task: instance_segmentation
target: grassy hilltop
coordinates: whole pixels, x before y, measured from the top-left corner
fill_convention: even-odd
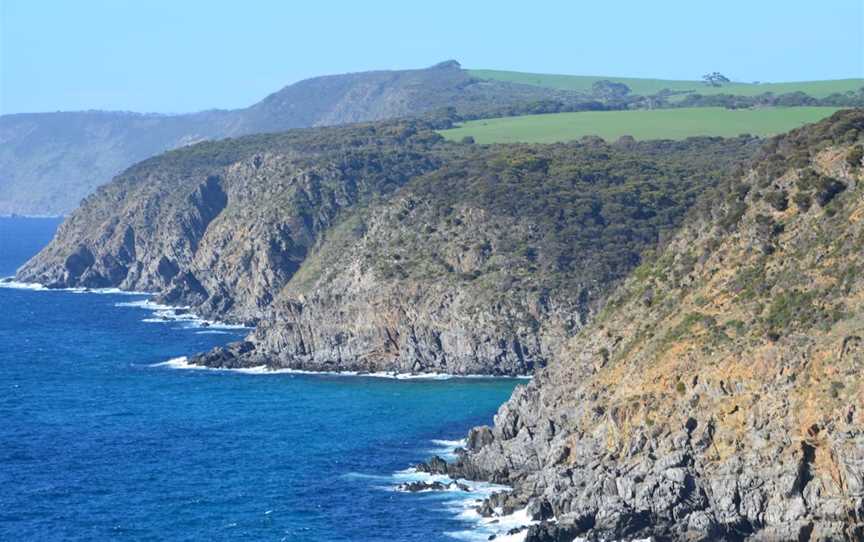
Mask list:
[[[572,140],[595,134],[607,140],[614,140],[624,135],[630,135],[637,139],[683,139],[693,136],[717,136],[730,137],[745,133],[761,136],[775,135],[830,116],[837,108],[823,107],[768,108],[733,110],[713,107],[652,110],[614,111],[596,111],[519,116],[469,121],[455,128],[441,131],[446,139],[459,140],[469,135],[478,143],[510,143],[515,142],[548,143]]]
[[[674,80],[622,77],[586,76],[551,74],[544,74],[498,70],[476,69],[467,71],[478,79],[502,81],[566,90],[590,92],[593,84],[602,79],[626,84],[634,94],[647,95],[654,94],[664,89],[675,91],[692,91],[703,95],[724,94],[732,94],[742,96],[754,96],[768,92],[779,94],[801,91],[815,98],[825,97],[835,93],[844,93],[848,91],[856,91],[864,85],[864,79],[859,78],[795,82],[769,83],[749,83],[735,82],[716,87],[709,86],[700,81]]]

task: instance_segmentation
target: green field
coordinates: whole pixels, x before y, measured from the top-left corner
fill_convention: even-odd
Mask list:
[[[692,108],[620,111],[599,111],[522,116],[487,119],[467,122],[455,128],[440,131],[449,140],[460,140],[466,136],[472,136],[477,143],[533,142],[548,143],[573,140],[588,135],[596,135],[611,141],[628,134],[638,139],[683,139],[687,137],[703,135],[731,137],[746,133],[754,135],[765,136],[784,132],[808,123],[815,122],[832,114],[838,108],[822,107],[796,107],[730,110],[719,108]]]
[[[638,78],[544,74],[482,69],[480,70],[468,70],[471,75],[480,79],[491,79],[567,90],[590,91],[593,83],[604,79],[623,83],[629,86],[633,94],[642,95],[651,95],[663,89],[682,91],[694,91],[704,95],[724,93],[747,96],[751,96],[769,92],[776,94],[801,91],[815,98],[822,98],[834,93],[844,93],[848,91],[856,91],[864,86],[864,79],[849,79],[755,84],[751,83],[731,83],[718,87],[711,87],[700,81],[670,80]]]

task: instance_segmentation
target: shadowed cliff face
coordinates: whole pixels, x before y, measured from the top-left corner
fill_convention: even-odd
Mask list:
[[[55,286],[112,286],[154,292],[164,302],[187,306],[207,317],[257,325],[247,341],[194,358],[193,363],[226,367],[262,365],[308,369],[524,375],[547,363],[554,353],[596,313],[608,288],[638,264],[641,251],[680,223],[689,205],[734,163],[750,155],[756,147],[751,138],[609,145],[595,141],[556,145],[472,146],[444,142],[422,122],[405,122],[298,131],[201,144],[142,162],[93,195],[63,224],[52,244],[19,271],[18,278]]]
[[[864,111],[847,111],[769,142],[751,173],[717,191],[707,201],[699,217],[689,222],[657,257],[642,264],[608,300],[603,311],[555,355],[552,362],[499,409],[493,428],[477,428],[469,437],[469,451],[450,470],[451,474],[515,484],[516,492],[496,500],[508,509],[529,505],[537,520],[555,516],[559,522],[531,527],[528,541],[573,540],[576,536],[615,539],[652,536],[676,540],[860,540],[864,535],[864,342],[864,179],[860,148],[864,137]]]

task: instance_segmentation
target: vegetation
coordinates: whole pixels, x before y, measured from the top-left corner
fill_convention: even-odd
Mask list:
[[[713,87],[719,87],[726,83],[730,83],[732,81],[722,74],[716,71],[703,75],[702,79],[706,84]]]
[[[200,143],[141,162],[98,191],[93,203],[119,201],[133,193],[185,205],[189,185],[181,179],[223,177],[225,167],[255,168],[269,162],[261,157],[278,156],[286,171],[301,171],[303,182],[288,182],[270,171],[244,196],[245,212],[254,213],[262,223],[285,223],[281,230],[291,238],[288,257],[298,265],[308,251],[319,251],[315,266],[297,275],[294,286],[301,289],[316,283],[321,276],[345,268],[336,261],[362,244],[362,259],[388,279],[441,280],[471,283],[477,292],[565,291],[577,294],[581,288],[602,289],[640,263],[642,250],[655,244],[663,233],[676,229],[699,194],[718,183],[733,165],[751,157],[759,147],[756,138],[693,138],[686,141],[624,141],[612,145],[596,139],[576,143],[488,145],[448,142],[434,131],[430,122],[395,121],[338,127],[307,129]],[[366,240],[377,224],[387,224]]]
[[[504,81],[564,90],[573,90],[583,92],[590,92],[592,86],[596,81],[605,80],[626,84],[632,93],[644,96],[653,95],[666,90],[674,92],[694,92],[704,94],[732,94],[740,96],[754,96],[768,92],[776,94],[784,94],[792,92],[802,92],[815,98],[822,98],[836,93],[843,94],[850,91],[857,92],[864,84],[864,79],[848,79],[778,83],[751,83],[731,82],[718,87],[707,86],[701,81],[673,80],[638,78],[544,74],[483,69],[469,70],[470,74],[481,79]]]
[[[446,141],[422,121],[405,121],[296,131],[201,144],[163,155],[132,170],[123,177],[176,179],[172,171],[200,167],[199,159],[212,164],[254,159],[260,154],[293,155],[292,162],[316,181],[308,186],[275,182],[257,187],[268,195],[256,197],[255,212],[268,220],[290,220],[293,251],[310,254],[290,284],[298,293],[321,287],[345,270],[344,257],[359,262],[385,280],[461,284],[479,300],[489,300],[489,296],[560,295],[578,301],[583,291],[595,297],[641,262],[642,251],[655,245],[663,234],[678,227],[695,200],[731,170],[733,165],[748,159],[757,151],[759,143],[754,137],[696,138],[685,141],[627,141],[611,144],[595,139],[576,143],[476,145]],[[163,193],[177,189],[153,187]]]
[[[836,93],[820,98],[815,98],[803,92],[793,92],[780,94],[766,93],[753,96],[745,96],[726,93],[712,94],[689,93],[685,94],[662,94],[646,98],[653,101],[652,108],[671,107],[722,107],[728,109],[738,109],[774,107],[860,107],[864,106],[864,87],[856,92]]]
[[[599,141],[551,145],[505,145],[483,146],[448,144],[437,147],[440,167],[407,183],[384,208],[365,208],[362,220],[370,223],[356,232],[371,231],[375,220],[383,221],[388,227],[366,240],[364,258],[386,278],[466,282],[480,296],[529,291],[565,293],[574,300],[582,289],[602,290],[640,263],[642,251],[655,244],[663,233],[676,229],[697,197],[720,180],[735,164],[749,157],[757,149],[754,139],[744,137],[725,140],[698,137],[684,142],[652,142],[612,145]],[[324,265],[338,270],[340,265]],[[346,250],[355,243],[345,242]],[[338,258],[341,249],[331,255]]]
[[[730,111],[718,108],[706,108],[568,113],[491,119],[467,122],[460,126],[440,132],[448,139],[459,140],[469,135],[478,143],[529,142],[546,143],[573,140],[592,134],[611,141],[626,135],[639,139],[683,139],[694,136],[715,136],[732,137],[745,133],[762,136],[777,134],[826,117],[835,112],[836,108],[802,107]]]
[[[862,160],[864,160],[864,146],[859,144],[853,147],[849,152],[846,159],[848,165],[852,168],[859,168],[862,164]]]

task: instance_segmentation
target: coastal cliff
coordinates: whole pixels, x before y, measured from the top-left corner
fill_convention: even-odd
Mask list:
[[[492,480],[514,486],[513,493],[497,495],[480,510],[503,513],[526,506],[538,523],[527,530],[529,542],[645,538],[664,540],[861,540],[864,536],[864,296],[864,163],[864,110],[839,112],[832,118],[768,141],[750,172],[721,186],[705,199],[701,209],[656,256],[642,263],[608,299],[602,312],[559,350],[529,384],[519,387],[495,417],[494,427],[475,428],[468,437],[468,448],[453,465],[431,462],[426,468],[464,478]]]
[[[395,122],[296,131],[199,144],[142,162],[97,191],[61,227],[52,243],[18,272],[18,279],[55,286],[114,287],[154,292],[162,302],[187,306],[202,316],[257,326],[246,340],[193,358],[192,363],[216,367],[267,366],[272,368],[524,375],[547,363],[551,356],[598,311],[608,290],[639,263],[641,253],[679,225],[691,204],[759,146],[752,137],[608,144],[594,138],[571,144],[483,146],[445,142],[423,122]]]

